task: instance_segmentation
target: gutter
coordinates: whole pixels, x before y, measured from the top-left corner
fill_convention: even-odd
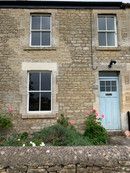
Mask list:
[[[79,0],[71,1],[72,0],[64,1],[49,0],[43,1],[38,1],[34,0],[36,1],[0,1],[0,8],[28,8],[41,8],[39,9],[46,8],[53,8],[74,9],[78,9],[82,8],[87,9],[122,9],[122,2],[114,2],[106,1],[108,2],[98,1],[100,2],[92,1],[77,1]]]

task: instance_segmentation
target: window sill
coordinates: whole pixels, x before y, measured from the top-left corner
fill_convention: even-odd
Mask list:
[[[54,50],[55,52],[56,48],[57,47],[28,47],[23,49],[25,50],[23,51],[50,51]]]
[[[25,119],[52,119],[56,118],[56,115],[55,115],[51,113],[29,113],[25,115],[22,115],[22,118]]]
[[[121,48],[119,47],[96,47],[96,50],[99,51],[121,51]]]

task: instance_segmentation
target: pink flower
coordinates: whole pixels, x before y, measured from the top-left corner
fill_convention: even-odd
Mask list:
[[[9,105],[8,108],[8,112],[11,113],[14,111],[14,110],[12,106],[13,105]]]
[[[129,132],[128,130],[124,132],[126,137],[130,137],[130,130]]]
[[[105,115],[103,113],[101,117],[102,117],[103,120],[105,117]]]
[[[99,116],[100,115],[96,112],[95,111],[96,117],[97,119]]]
[[[96,110],[94,109],[91,111],[94,113],[96,113]]]
[[[75,120],[69,120],[69,124],[71,125],[75,125],[76,124]]]

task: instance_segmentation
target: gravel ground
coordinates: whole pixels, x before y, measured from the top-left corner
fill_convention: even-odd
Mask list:
[[[122,135],[123,136],[110,136],[110,139],[109,144],[112,145],[119,145],[126,146],[130,146],[130,137],[126,137]]]

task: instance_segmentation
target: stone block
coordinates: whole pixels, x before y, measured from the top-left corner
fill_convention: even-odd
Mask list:
[[[71,169],[64,168],[58,173],[75,173],[76,171],[77,170],[73,168]]]
[[[44,169],[28,169],[27,173],[46,173],[48,172]]]

